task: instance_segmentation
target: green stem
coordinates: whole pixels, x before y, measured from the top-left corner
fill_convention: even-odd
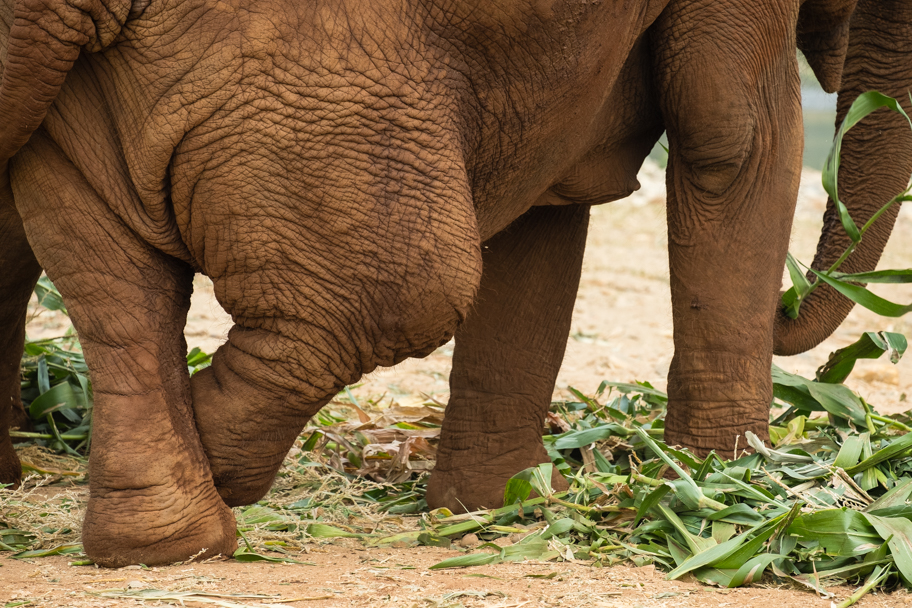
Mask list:
[[[895,427],[901,430],[908,432],[912,432],[912,428],[902,423],[884,416],[879,415],[871,412],[870,416],[872,419]]]
[[[831,267],[826,272],[827,275],[836,271],[855,250],[857,246],[861,241],[864,234],[882,214],[886,212],[891,207],[901,198],[909,194],[912,188],[908,188],[892,199],[871,216],[859,231],[859,240],[850,244],[843,253]],[[802,297],[802,301],[820,285],[820,281],[816,281],[810,285],[807,293]]]
[[[652,487],[657,487],[662,486],[664,482],[659,480],[647,477],[641,474],[636,472],[631,472],[631,478],[636,481],[647,484]]]
[[[872,412],[870,407],[863,398],[860,399],[864,409],[865,413],[865,420],[867,428],[871,435],[875,435],[877,428],[872,419]]]
[[[61,434],[58,436],[47,434],[30,432],[16,431],[9,431],[10,437],[44,439],[50,440],[53,439],[59,439],[67,441],[79,441],[87,439],[88,435],[73,435]]]
[[[593,512],[622,512],[631,511],[635,513],[636,509],[613,506],[593,507],[570,502],[552,496],[549,502],[580,511],[588,513]]]
[[[884,565],[874,570],[868,578],[863,586],[845,600],[837,605],[836,608],[847,608],[857,602],[872,589],[886,578],[890,573],[890,569]]]

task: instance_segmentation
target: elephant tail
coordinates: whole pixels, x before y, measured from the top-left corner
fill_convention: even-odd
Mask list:
[[[0,88],[0,167],[5,171],[5,165],[27,141],[42,122],[81,50],[98,51],[110,45],[118,35],[134,7],[130,0],[16,0]]]

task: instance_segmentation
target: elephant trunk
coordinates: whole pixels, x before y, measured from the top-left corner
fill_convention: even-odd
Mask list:
[[[910,109],[907,95],[912,83],[912,10],[905,2],[890,0],[861,0],[852,18],[849,44],[838,102],[837,124],[841,124],[851,105],[861,93],[872,90],[897,98],[906,110]],[[912,167],[912,140],[906,120],[894,113],[881,110],[873,114],[845,135],[838,179],[839,194],[857,225],[862,226],[885,204],[906,188]],[[775,324],[774,352],[779,355],[792,355],[809,350],[830,336],[850,312],[854,303],[827,285],[819,285],[801,304],[799,318],[791,320],[780,307]],[[867,230],[862,241],[838,271],[852,273],[872,271],[876,267],[891,232],[900,206],[894,205]],[[852,243],[841,225],[833,200],[828,200],[823,227],[812,268],[820,271],[829,269]]]
[[[15,5],[7,52],[0,88],[0,166],[4,165],[28,140],[41,123],[83,47],[91,51],[98,51],[106,47],[117,37],[132,8],[131,0],[89,0],[77,3],[64,0],[18,0]]]

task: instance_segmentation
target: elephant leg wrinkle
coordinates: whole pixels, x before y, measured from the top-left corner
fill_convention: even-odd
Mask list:
[[[542,440],[542,430],[564,354],[580,274],[589,218],[588,206],[567,206],[563,207],[534,207],[505,231],[486,242],[483,252],[483,274],[476,305],[457,333],[450,381],[451,393],[441,433],[436,466],[428,483],[427,502],[432,508],[446,507],[455,512],[501,506],[506,480],[523,469],[550,461]],[[566,489],[567,481],[555,470],[552,482],[556,489]]]
[[[205,550],[205,555],[230,554],[236,549],[234,517],[216,491],[193,420],[183,334],[193,275],[188,266],[136,241],[136,237],[106,205],[54,145],[39,133],[17,159],[18,170],[13,181],[16,204],[31,241],[40,243],[34,253],[67,300],[68,307],[92,373],[95,402],[93,413],[93,443],[89,464],[90,496],[82,537],[87,555],[100,565],[114,567],[140,563],[150,565],[182,561]],[[67,205],[54,204],[60,197],[68,201]],[[58,250],[67,250],[67,256],[53,255]]]

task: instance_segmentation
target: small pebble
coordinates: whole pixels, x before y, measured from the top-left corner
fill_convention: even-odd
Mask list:
[[[476,546],[479,544],[479,540],[477,536],[473,533],[469,533],[462,537],[457,543],[460,546],[466,548],[471,548]]]

